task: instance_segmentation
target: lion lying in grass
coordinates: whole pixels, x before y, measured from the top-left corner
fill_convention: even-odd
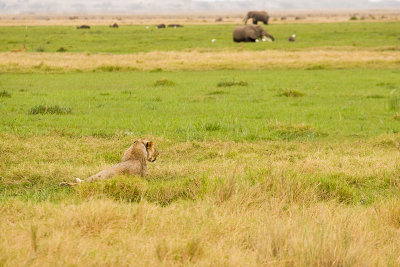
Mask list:
[[[76,178],[74,183],[62,182],[59,186],[74,186],[83,182],[89,182],[106,179],[118,175],[123,175],[123,174],[144,176],[147,172],[147,167],[146,160],[150,162],[155,162],[157,158],[158,154],[154,142],[143,139],[138,139],[126,150],[122,157],[121,162],[88,178],[83,180]]]

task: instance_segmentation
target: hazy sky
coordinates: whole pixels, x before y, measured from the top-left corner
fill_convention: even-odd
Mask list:
[[[266,0],[200,0],[107,0],[42,0],[0,0],[0,13],[7,13],[36,12],[54,12],[59,13],[66,12],[70,13],[79,12],[134,12],[138,13],[143,12],[153,12],[157,13],[168,12],[201,11],[209,10],[216,11],[239,11],[253,9],[263,9],[267,10],[276,9],[303,9],[358,8],[400,8],[400,0]]]

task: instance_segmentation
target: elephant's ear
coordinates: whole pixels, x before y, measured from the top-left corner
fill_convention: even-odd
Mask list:
[[[251,28],[250,30],[249,28],[248,37],[250,37],[250,38],[255,40],[259,38],[260,36],[254,28]]]

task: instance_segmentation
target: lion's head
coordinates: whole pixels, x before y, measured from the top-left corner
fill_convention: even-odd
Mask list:
[[[133,144],[124,154],[122,158],[122,161],[133,160],[146,160],[151,162],[155,162],[158,156],[158,152],[154,143],[154,142],[144,139],[137,139]]]
[[[148,140],[146,144],[145,142],[146,152],[147,150],[147,155],[146,159],[150,162],[155,162],[158,156],[158,152],[154,143],[155,142],[149,141]]]

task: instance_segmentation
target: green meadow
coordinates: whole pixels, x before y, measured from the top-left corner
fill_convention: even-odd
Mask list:
[[[0,231],[0,266],[122,266],[399,266],[400,260],[400,66],[357,62],[357,68],[343,67],[340,59],[325,58],[331,67],[303,67],[295,61],[285,61],[287,67],[250,70],[240,70],[240,55],[234,69],[213,67],[216,70],[186,70],[165,71],[165,65],[148,72],[114,66],[106,62],[85,69],[64,67],[35,69],[16,64],[12,69],[2,68],[0,75]],[[231,39],[232,25],[187,25],[183,28],[157,29],[143,25],[131,25],[113,29],[106,26],[94,26],[89,30],[78,30],[71,26],[0,27],[0,57],[7,58],[17,55],[8,51],[27,45],[26,60],[34,61],[38,51],[53,56],[66,55],[55,51],[62,47],[71,54],[127,54],[143,52],[173,51],[171,58],[183,51],[212,51],[227,56],[238,49],[261,51],[308,51],[316,48],[328,55],[333,51],[375,52],[385,59],[400,50],[398,22],[350,22],[346,23],[294,24],[267,25],[267,30],[278,39],[273,43],[236,44]],[[144,177],[119,176],[109,180],[90,183],[75,187],[59,187],[60,181],[72,182],[75,177],[86,178],[119,162],[124,151],[138,138],[146,138],[156,143],[159,153],[157,163],[148,163],[148,175]],[[293,32],[298,36],[294,44],[286,40]]]
[[[0,27],[0,52],[9,51],[21,48],[24,42],[29,52],[57,52],[61,47],[70,52],[111,53],[131,53],[155,51],[177,51],[197,49],[215,50],[234,49],[239,45],[232,41],[232,31],[235,25],[227,24],[223,25],[186,25],[182,28],[155,29],[155,25],[124,25],[116,29],[105,26],[93,26],[89,29],[77,29],[73,26],[33,26],[23,27],[19,26],[9,27]],[[294,49],[316,47],[331,47],[339,49],[344,46],[350,48],[373,48],[397,50],[399,45],[398,32],[399,22],[354,22],[350,23],[292,24],[265,25],[266,30],[275,37],[276,41],[272,43],[243,44],[244,49],[249,50],[280,49]],[[292,44],[286,40],[295,33],[298,41]],[[213,44],[211,39],[217,39]]]
[[[16,134],[37,134],[44,135],[55,132],[78,137],[87,136],[95,136],[109,138],[122,134],[138,136],[149,134],[179,141],[197,140],[201,141],[214,140],[254,141],[267,140],[337,140],[374,137],[383,134],[400,132],[400,124],[394,117],[399,108],[399,104],[395,103],[400,94],[394,90],[400,87],[399,70],[355,70],[314,70],[240,71],[142,72],[43,74],[4,74],[0,76],[0,83],[3,89],[12,96],[1,98],[1,112],[8,115],[0,118],[1,131]],[[45,106],[57,105],[70,110],[67,114],[30,114],[31,110],[40,105]],[[293,95],[289,92],[300,93]]]

